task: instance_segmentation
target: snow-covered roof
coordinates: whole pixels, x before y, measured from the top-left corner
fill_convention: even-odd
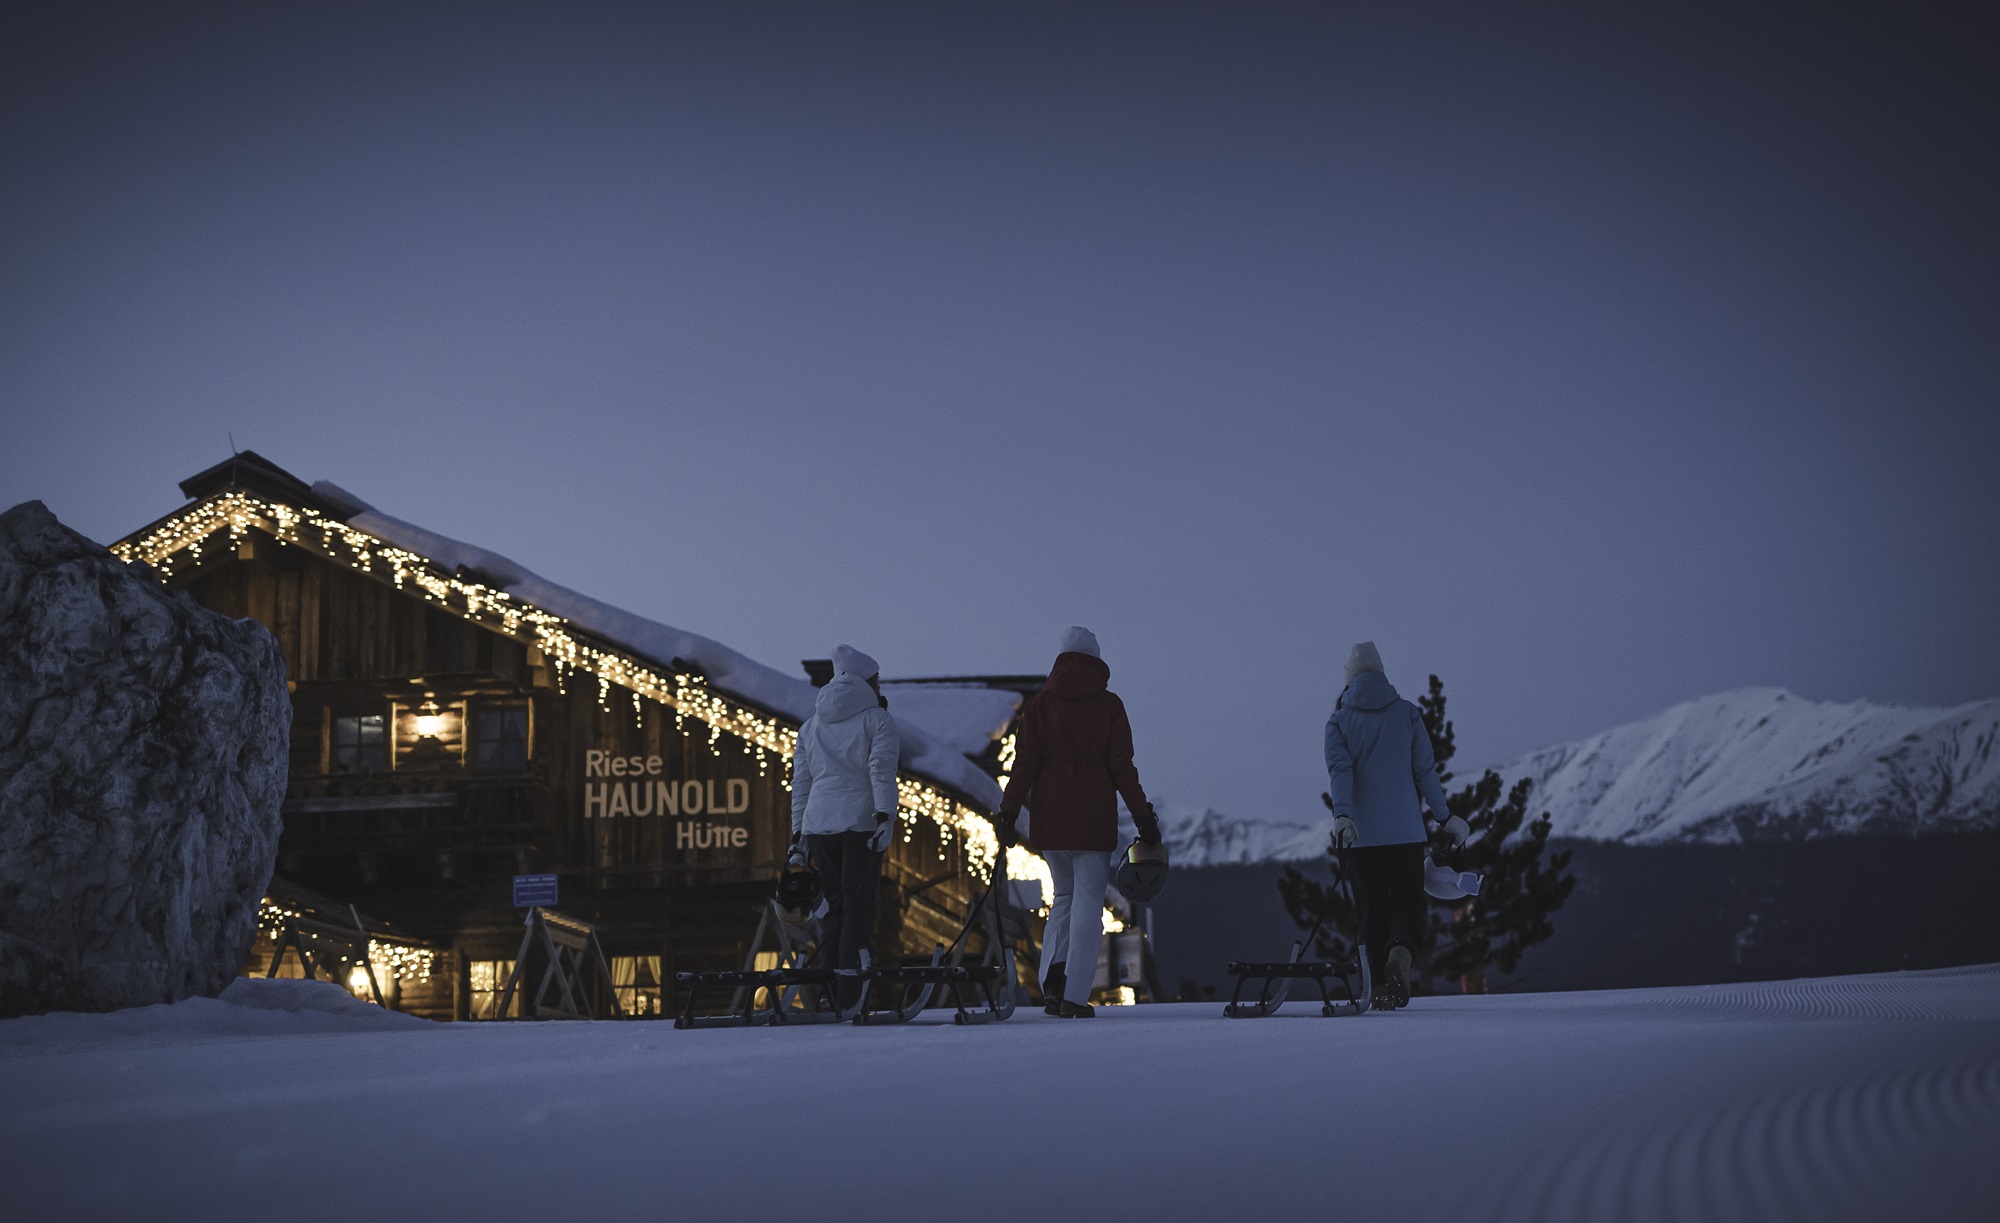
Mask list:
[[[326,480],[312,484],[312,493],[341,512],[347,524],[446,568],[476,571],[483,583],[567,620],[591,634],[664,666],[692,664],[700,669],[710,687],[801,723],[813,714],[816,691],[808,680],[771,668],[706,637],[633,614],[548,581],[506,557],[384,514],[357,496]],[[945,701],[928,704],[945,729],[935,734],[923,713],[926,703],[893,696],[891,709],[902,736],[901,766],[907,771],[943,785],[993,810],[1001,797],[997,783],[966,757],[967,719],[949,712]],[[991,733],[972,750],[982,750]],[[1000,697],[1017,700],[1012,693],[996,693]],[[960,697],[960,709],[971,703]]]
[[[1019,693],[972,682],[958,683],[932,681],[910,682],[884,680],[880,686],[898,720],[914,722],[935,738],[963,756],[977,757],[1006,732],[1023,700]]]

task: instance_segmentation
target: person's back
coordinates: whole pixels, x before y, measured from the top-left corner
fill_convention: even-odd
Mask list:
[[[872,832],[876,811],[896,811],[896,769],[900,737],[891,718],[864,676],[841,672],[817,693],[815,713],[800,729],[794,767],[794,797],[801,817],[794,831],[810,835],[827,835],[850,831]]]
[[[1421,803],[1427,802],[1455,842],[1467,835],[1465,821],[1449,814],[1428,732],[1417,706],[1400,698],[1384,674],[1379,652],[1371,641],[1354,646],[1345,668],[1346,684],[1325,727],[1325,758],[1335,819],[1334,838],[1358,904],[1358,940],[1366,946],[1381,1008],[1392,1010],[1407,1003],[1410,977],[1421,942],[1426,902],[1422,886],[1427,831]]]
[[[1327,727],[1327,756],[1336,814],[1349,813],[1357,828],[1356,847],[1424,842],[1426,832],[1419,800],[1421,794],[1439,814],[1445,811],[1444,795],[1436,771],[1432,747],[1418,707],[1399,696],[1382,671],[1357,672],[1339,699]]]
[[[1117,847],[1117,795],[1122,788],[1135,811],[1148,808],[1134,768],[1131,727],[1121,698],[1108,690],[1109,669],[1100,658],[1081,652],[1064,652],[1058,657],[1043,692],[1032,698],[1023,713],[1022,736],[1017,751],[1030,757],[1017,767],[1017,776],[1025,775],[1024,792],[1032,791],[1030,838],[1038,849],[1111,851]]]
[[[821,880],[827,907],[822,923],[821,962],[828,967],[857,969],[873,933],[882,857],[893,834],[898,806],[897,768],[901,738],[879,692],[879,667],[871,657],[844,644],[834,650],[835,676],[816,696],[815,714],[801,726],[792,764],[792,845],[788,860],[801,866],[809,856]],[[859,984],[844,980],[840,988],[841,1006],[852,1006]]]
[[[1146,843],[1159,843],[1158,820],[1140,784],[1134,761],[1132,729],[1122,700],[1108,690],[1109,671],[1093,633],[1074,626],[1066,632],[1047,685],[1023,707],[1014,771],[995,819],[1003,847],[1014,840],[1014,820],[1024,804],[1030,809],[1029,838],[1050,869],[1054,890],[1044,938],[1040,972],[1048,1013],[1077,1018],[1093,1014],[1088,1002],[1102,933],[1101,912],[1117,838],[1117,797],[1122,794]],[[1071,957],[1082,967],[1072,979],[1066,970]]]

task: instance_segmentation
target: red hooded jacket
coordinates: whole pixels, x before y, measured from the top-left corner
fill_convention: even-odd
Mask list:
[[[1116,795],[1123,794],[1128,809],[1136,813],[1150,809],[1134,765],[1131,727],[1121,699],[1108,690],[1109,667],[1100,659],[1077,651],[1059,654],[1044,690],[1026,702],[1017,738],[1015,767],[1001,803],[1000,818],[1011,821],[1024,804],[1030,809],[1029,842],[1038,850],[1114,851],[1118,845]]]

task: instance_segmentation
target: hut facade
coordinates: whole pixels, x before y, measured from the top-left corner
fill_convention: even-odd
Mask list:
[[[542,580],[506,559],[384,515],[330,483],[308,484],[248,451],[181,483],[188,504],[112,547],[211,609],[264,623],[281,642],[293,701],[290,777],[266,958],[273,954],[287,894],[351,912],[403,966],[390,988],[401,1008],[440,1018],[490,1018],[523,936],[516,877],[554,874],[559,912],[594,926],[625,1014],[654,1016],[671,1007],[672,972],[741,965],[789,843],[789,757],[815,692],[811,678],[769,669],[714,641],[618,610]],[[891,703],[904,736],[898,836],[887,859],[877,946],[916,954],[952,937],[999,852],[987,814],[997,806],[1013,714],[1033,677],[997,686],[965,681],[910,686],[938,733]],[[1044,878],[1039,860],[1017,847],[1008,860],[1014,879]],[[1028,910],[1040,901],[1032,886],[1014,893]]]

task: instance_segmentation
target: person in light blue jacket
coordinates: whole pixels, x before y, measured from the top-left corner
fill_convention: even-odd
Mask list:
[[[828,910],[822,922],[820,964],[832,968],[857,968],[873,934],[881,863],[894,831],[898,802],[897,769],[901,737],[879,688],[879,669],[872,657],[843,644],[833,652],[835,674],[816,696],[815,714],[801,726],[792,764],[792,864],[803,864],[809,856],[823,886]],[[853,989],[843,988],[842,1005],[851,1005]]]
[[[1425,802],[1453,845],[1462,843],[1470,829],[1462,818],[1449,814],[1429,735],[1416,704],[1401,698],[1384,673],[1379,651],[1372,641],[1354,645],[1345,666],[1346,685],[1325,728],[1325,751],[1335,823],[1334,836],[1357,902],[1360,940],[1367,948],[1379,1008],[1391,1010],[1408,1004],[1410,976],[1425,924],[1424,862],[1428,834],[1422,807]]]

